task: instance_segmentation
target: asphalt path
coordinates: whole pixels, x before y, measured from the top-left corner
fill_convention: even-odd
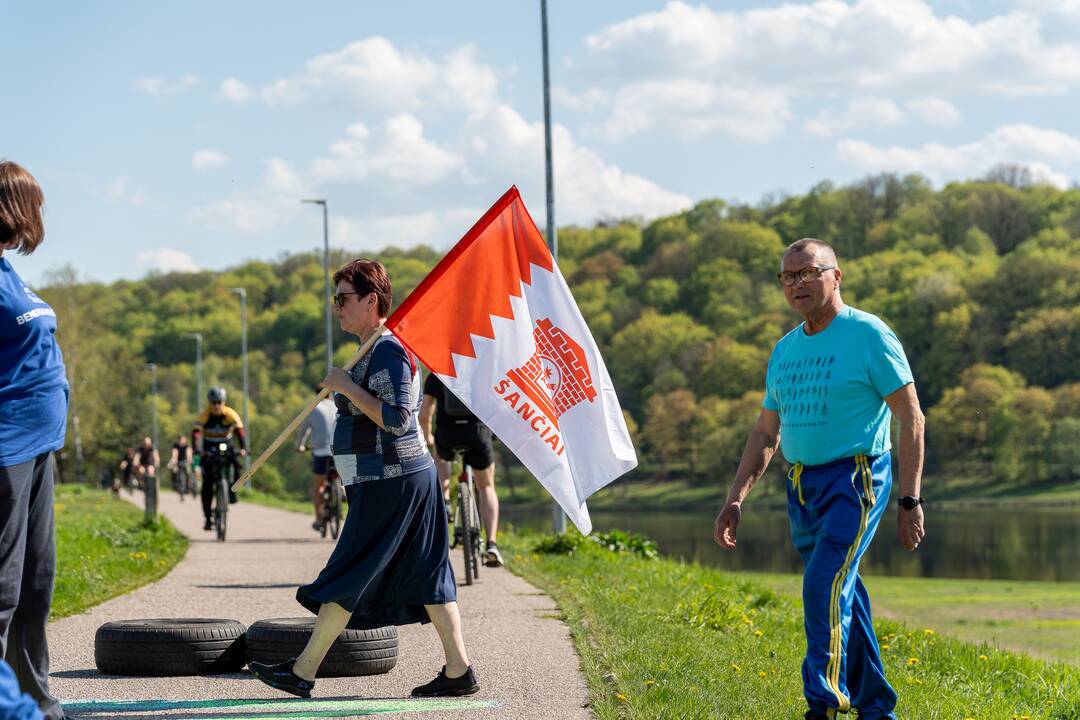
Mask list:
[[[186,556],[165,578],[80,614],[50,624],[51,688],[71,718],[207,720],[211,718],[350,718],[374,715],[390,718],[472,718],[559,719],[589,718],[587,691],[569,632],[552,599],[505,569],[482,568],[478,583],[464,587],[460,549],[453,552],[466,645],[481,686],[480,693],[464,699],[409,700],[410,689],[433,678],[443,664],[441,646],[431,625],[399,627],[399,658],[395,669],[383,675],[318,679],[311,701],[299,700],[261,684],[246,672],[203,677],[117,677],[97,672],[93,653],[95,629],[112,620],[197,617],[235,619],[249,626],[259,619],[303,616],[309,614],[295,600],[295,588],[314,579],[332,550],[333,542],[314,533],[307,515],[244,503],[230,507],[228,539],[223,544],[202,529],[201,509],[197,501],[180,501],[174,492],[163,492],[159,510],[192,541]]]

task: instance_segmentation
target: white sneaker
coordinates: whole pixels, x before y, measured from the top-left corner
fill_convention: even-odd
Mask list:
[[[499,567],[503,566],[503,559],[499,550],[496,544],[488,541],[484,566],[491,567]]]

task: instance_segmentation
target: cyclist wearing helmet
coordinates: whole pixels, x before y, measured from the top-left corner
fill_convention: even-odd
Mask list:
[[[203,510],[205,518],[204,529],[209,530],[213,529],[212,516],[212,504],[217,482],[220,481],[220,471],[213,461],[209,462],[204,444],[204,437],[206,443],[227,443],[230,460],[234,468],[235,476],[239,477],[241,473],[239,458],[247,454],[245,433],[242,420],[236,411],[225,404],[226,392],[224,388],[216,387],[208,391],[208,406],[195,422],[192,437],[195,451],[202,455],[204,479],[201,494]],[[238,500],[230,487],[229,494],[229,502],[234,504]],[[237,439],[239,447],[237,452],[233,442],[234,435]]]

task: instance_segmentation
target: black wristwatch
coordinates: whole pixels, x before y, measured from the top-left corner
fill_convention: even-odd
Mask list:
[[[909,496],[899,497],[897,502],[899,507],[904,510],[913,510],[918,506],[923,504],[925,500],[921,497]]]

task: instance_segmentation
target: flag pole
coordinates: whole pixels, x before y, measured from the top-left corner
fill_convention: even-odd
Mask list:
[[[545,150],[547,217],[546,232],[548,245],[553,259],[557,262],[557,237],[556,232],[551,130],[551,110],[550,105],[547,0],[541,0],[542,49],[543,67],[543,94],[545,133]],[[566,530],[566,516],[557,502],[553,500],[552,509],[553,533],[564,534]]]
[[[293,434],[303,421],[330,392],[330,388],[322,388],[320,391],[251,465],[249,469],[237,480],[232,485],[233,490],[239,490],[289,436]],[[384,327],[380,325],[367,339],[363,341],[355,355],[342,367],[346,370],[350,370],[361,360],[378,338],[382,336]]]

